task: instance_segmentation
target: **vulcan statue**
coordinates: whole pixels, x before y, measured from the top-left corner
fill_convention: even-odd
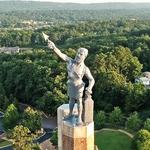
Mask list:
[[[88,50],[85,48],[79,48],[77,51],[77,53],[74,59],[73,59],[69,57],[65,54],[60,51],[55,45],[52,41],[50,41],[48,36],[47,35],[43,33],[43,35],[45,39],[48,43],[48,47],[54,51],[58,57],[59,57],[64,61],[67,63],[68,79],[67,83],[68,87],[69,105],[69,117],[73,115],[73,109],[76,101],[77,103],[78,113],[77,120],[77,124],[80,125],[82,124],[82,116],[83,106],[82,101],[83,97],[83,93],[85,86],[85,84],[82,79],[84,75],[88,79],[89,83],[87,88],[86,86],[85,93],[87,95],[91,95],[92,93],[92,89],[95,82],[93,77],[89,69],[84,63],[84,61],[88,54]]]

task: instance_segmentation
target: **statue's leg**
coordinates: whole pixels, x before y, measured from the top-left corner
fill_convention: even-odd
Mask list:
[[[83,109],[82,98],[80,98],[77,100],[78,106],[78,124],[82,124],[82,113]]]
[[[75,99],[74,98],[70,98],[69,101],[69,116],[73,115],[73,110],[75,103]]]

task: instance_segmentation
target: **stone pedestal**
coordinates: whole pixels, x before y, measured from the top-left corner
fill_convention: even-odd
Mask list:
[[[87,97],[84,101],[84,103],[83,108],[84,106],[83,113],[83,117],[82,115],[83,119],[83,122],[86,124],[93,122],[93,115],[94,103],[90,95],[89,97]]]
[[[72,118],[68,119],[64,119],[64,116],[68,115],[69,111],[69,104],[64,104],[59,107],[57,111],[58,119],[58,150],[94,150],[94,123],[93,121],[87,124],[82,124],[84,125],[77,126],[75,122],[76,122],[76,118],[74,115]],[[74,114],[77,114],[77,106],[75,106],[74,110]]]
[[[61,105],[59,108],[58,106],[57,113],[57,118],[58,132],[58,148],[59,150],[63,150],[62,147],[62,135],[63,123],[64,117],[68,115],[69,113],[69,104],[65,104]],[[77,107],[76,103],[74,109],[73,113],[76,114],[77,114]]]
[[[62,137],[62,150],[94,150],[94,124],[93,122],[88,124],[89,125],[77,126],[71,126],[73,125],[69,123],[71,122],[65,121],[63,122]]]

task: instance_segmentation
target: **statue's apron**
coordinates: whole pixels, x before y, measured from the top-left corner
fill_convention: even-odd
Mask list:
[[[68,74],[68,78],[67,85],[68,83],[68,88],[67,92],[69,97],[72,98],[77,99],[82,98],[85,85],[85,84],[82,80],[82,79],[84,75],[85,66],[83,62],[82,66],[75,70],[74,66],[75,62],[74,60],[70,60],[67,65]]]

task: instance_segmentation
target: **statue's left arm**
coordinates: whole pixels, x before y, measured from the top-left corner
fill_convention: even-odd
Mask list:
[[[85,67],[85,75],[89,81],[89,84],[87,88],[86,87],[86,91],[90,93],[91,95],[92,93],[92,89],[94,85],[95,81],[88,67]]]

